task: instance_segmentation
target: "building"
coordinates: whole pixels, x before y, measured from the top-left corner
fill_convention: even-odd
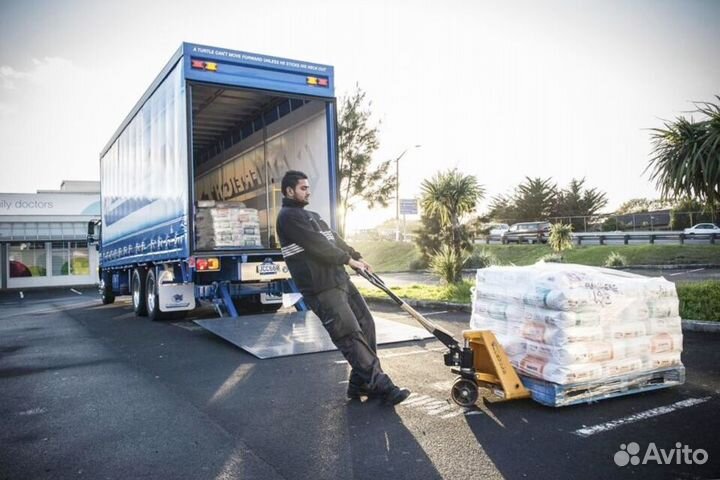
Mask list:
[[[63,181],[59,190],[39,190],[34,194],[0,193],[0,289],[58,286],[93,285],[97,280],[98,253],[95,246],[88,246],[87,239],[88,221],[100,219],[100,183],[91,181]]]

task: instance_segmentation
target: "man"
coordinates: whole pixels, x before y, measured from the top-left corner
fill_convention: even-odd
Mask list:
[[[386,403],[395,405],[406,399],[410,393],[407,389],[399,389],[382,370],[376,352],[375,324],[368,307],[345,271],[345,264],[355,269],[371,269],[358,252],[344,242],[342,238],[330,229],[318,214],[304,209],[309,202],[310,188],[308,178],[303,172],[291,170],[286,173],[281,182],[283,197],[282,206],[277,219],[277,232],[285,261],[307,304],[320,319],[331,338],[351,366],[351,371],[347,393],[348,398],[357,399],[362,396],[383,398]]]

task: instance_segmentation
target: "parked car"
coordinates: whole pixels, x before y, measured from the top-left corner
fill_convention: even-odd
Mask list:
[[[503,236],[509,229],[509,224],[495,224],[489,231],[489,238],[494,239],[501,240]]]
[[[512,242],[519,243],[525,242],[532,243],[546,243],[548,239],[551,224],[548,222],[524,222],[511,225],[502,237],[502,243],[507,244]]]
[[[688,235],[703,234],[720,234],[720,228],[714,224],[710,223],[701,223],[693,226],[689,228],[684,228],[684,234]]]

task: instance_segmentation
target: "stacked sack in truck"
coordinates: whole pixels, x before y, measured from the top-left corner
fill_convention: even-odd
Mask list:
[[[569,264],[539,263],[528,267],[492,267],[478,270],[470,325],[472,329],[491,330],[505,349],[512,363],[521,374],[562,385],[610,379],[626,378],[652,371],[681,366],[682,336],[677,296],[674,284],[662,278],[651,278],[608,269]]]
[[[198,249],[207,249],[241,247],[261,247],[260,224],[257,209],[246,208],[242,202],[218,202],[211,200],[198,201],[195,217],[196,245]]]

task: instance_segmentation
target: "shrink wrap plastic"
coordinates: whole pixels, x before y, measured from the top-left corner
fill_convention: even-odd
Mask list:
[[[681,366],[682,339],[681,320],[678,314],[678,300],[674,284],[662,278],[652,278],[609,269],[568,264],[540,263],[527,267],[491,267],[477,270],[470,329],[489,330],[494,332],[517,370],[522,374],[562,385],[587,381],[629,378],[653,370]]]

